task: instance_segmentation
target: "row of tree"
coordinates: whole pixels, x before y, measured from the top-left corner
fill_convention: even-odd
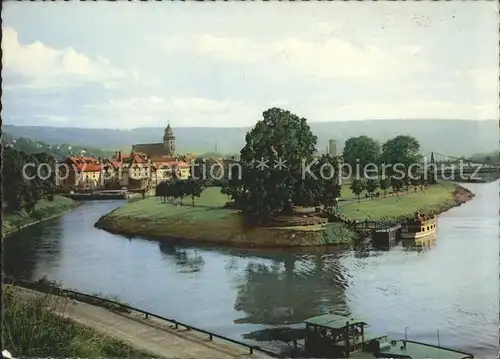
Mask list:
[[[3,183],[2,188],[4,205],[3,209],[8,212],[14,212],[24,210],[29,213],[32,212],[38,202],[43,199],[53,200],[55,185],[55,174],[56,162],[55,158],[45,153],[29,154],[18,150],[9,146],[3,146],[3,160],[2,175]]]
[[[386,177],[378,179],[374,178],[366,179],[368,180],[357,178],[352,180],[350,187],[351,191],[356,195],[359,201],[363,191],[367,191],[367,196],[373,198],[378,189],[382,190],[385,197],[390,187],[398,195],[401,190],[404,189],[408,192],[410,191],[410,187],[413,186],[414,190],[418,192],[418,188],[423,191],[428,182],[423,175],[418,178],[413,178],[409,179],[405,178],[392,177],[388,178]]]
[[[156,191],[155,195],[158,197],[162,197],[165,204],[169,198],[173,205],[178,199],[182,206],[182,200],[187,197],[191,197],[192,202],[192,206],[194,206],[195,200],[196,197],[200,197],[202,192],[205,188],[204,181],[192,178],[185,180],[175,178],[171,181],[163,181],[156,186]]]

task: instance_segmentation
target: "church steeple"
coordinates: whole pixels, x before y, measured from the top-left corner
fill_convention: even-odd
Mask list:
[[[166,128],[165,129],[164,135],[164,139],[175,139],[175,137],[172,130],[169,122]]]
[[[166,128],[165,129],[163,139],[164,147],[166,151],[166,155],[173,156],[175,152],[175,137],[169,122]]]

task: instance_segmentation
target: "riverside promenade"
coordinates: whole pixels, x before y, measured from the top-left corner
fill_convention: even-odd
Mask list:
[[[135,313],[119,313],[102,307],[96,306],[70,299],[64,299],[68,301],[65,309],[62,315],[79,323],[127,344],[156,358],[218,358],[222,359],[239,358],[257,358],[262,359],[271,357],[256,351],[250,354],[248,348],[214,338],[210,340],[206,334],[181,328],[175,330],[175,326],[159,319],[150,317],[146,319],[143,314]],[[28,296],[45,295],[35,291],[23,288],[18,289]]]

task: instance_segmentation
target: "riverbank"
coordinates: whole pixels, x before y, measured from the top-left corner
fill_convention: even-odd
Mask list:
[[[403,220],[409,216],[413,216],[416,211],[431,215],[437,215],[462,204],[472,199],[474,195],[471,191],[455,183],[444,181],[427,187],[424,191],[405,193],[395,196],[373,200],[366,200],[358,203],[356,202],[346,204],[339,207],[339,212],[341,216],[349,220],[372,220],[376,221],[397,220]]]
[[[89,357],[144,358],[151,357],[110,336],[68,318],[67,314],[72,309],[68,298],[58,297],[31,291],[10,285],[3,285],[3,323],[2,340],[3,344],[16,358],[27,357]]]
[[[177,328],[169,322],[151,317],[145,318],[140,312],[120,313],[102,307],[15,286],[6,286],[9,308],[8,327],[4,327],[4,335],[12,335],[8,339],[17,338],[21,341],[7,340],[2,343],[16,357],[76,357],[99,358],[187,358],[192,357],[229,359],[248,355],[248,348],[215,337],[208,341],[208,335],[192,330],[186,330],[181,326]],[[255,351],[251,357],[261,359],[270,358],[263,353]],[[26,308],[38,311],[27,313]],[[39,324],[34,328],[33,323]]]
[[[184,205],[173,205],[169,203],[163,203],[160,198],[152,197],[128,203],[121,207],[105,215],[98,220],[94,227],[110,232],[125,235],[138,235],[161,238],[174,238],[210,244],[218,244],[242,247],[281,247],[314,246],[332,244],[346,244],[351,242],[357,235],[340,223],[279,227],[250,227],[246,224],[240,211],[224,208],[227,197],[221,194],[219,187],[206,188],[200,198],[196,199],[193,207],[188,199]]]
[[[33,212],[29,214],[24,211],[13,213],[4,213],[3,217],[2,230],[4,238],[26,227],[33,225],[42,221],[54,218],[59,216],[74,209],[78,206],[77,202],[63,196],[55,195],[53,201],[49,201],[45,199],[42,200],[37,203]]]

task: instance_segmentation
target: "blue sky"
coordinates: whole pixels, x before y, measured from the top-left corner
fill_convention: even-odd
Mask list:
[[[498,119],[498,2],[376,2],[280,3],[116,2],[5,2],[3,14],[3,120],[9,124],[115,128],[163,126],[169,121],[175,126],[249,126],[260,120],[262,111],[273,106],[284,107],[313,122],[383,118],[480,119]]]

